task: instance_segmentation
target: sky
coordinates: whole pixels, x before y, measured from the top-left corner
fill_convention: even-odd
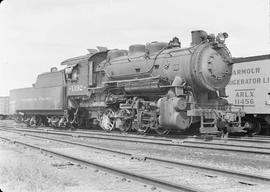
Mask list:
[[[127,49],[132,44],[144,44],[148,42],[157,41],[167,42],[177,35],[184,47],[189,46],[191,41],[190,31],[200,29],[210,33],[228,32],[229,38],[225,41],[234,57],[242,57],[266,54],[270,54],[270,0],[163,0],[4,0],[0,5],[0,96],[8,95],[10,89],[26,87],[31,87],[36,80],[38,74],[49,71],[52,66],[60,67],[60,62],[69,58],[87,54],[87,49],[99,46],[104,46],[110,49],[116,48]]]

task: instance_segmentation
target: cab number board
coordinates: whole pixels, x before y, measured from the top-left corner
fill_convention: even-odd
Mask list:
[[[83,91],[86,87],[82,85],[73,85],[69,87],[69,91],[72,92],[76,92]]]

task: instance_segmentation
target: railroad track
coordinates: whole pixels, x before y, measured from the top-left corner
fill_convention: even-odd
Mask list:
[[[200,136],[180,135],[160,135],[148,133],[144,135],[136,133],[128,132],[130,133],[122,133],[119,131],[115,130],[111,132],[105,132],[102,130],[93,130],[95,129],[87,130],[78,129],[72,130],[63,130],[55,129],[48,127],[43,128],[43,127],[36,128],[32,129],[28,127],[24,127],[24,128],[20,127],[20,129],[35,130],[42,130],[68,133],[95,135],[113,136],[127,138],[140,138],[144,137],[144,139],[166,141],[170,141],[180,139],[191,139],[202,140],[206,140],[205,136]],[[261,143],[270,144],[270,136],[265,136],[243,137],[238,137],[232,136],[226,139],[227,142],[231,141],[235,142],[239,142],[244,143],[242,142],[251,143]],[[16,126],[7,125],[6,123],[0,122],[0,127],[16,128]],[[221,141],[225,139],[223,139],[219,137],[212,136],[210,140],[215,141]]]
[[[173,183],[155,178],[146,176],[121,169],[115,168],[99,163],[80,158],[51,150],[39,147],[39,146],[34,145],[19,141],[8,139],[10,138],[2,137],[1,135],[0,139],[13,143],[22,145],[39,151],[42,151],[55,156],[80,164],[88,166],[99,169],[103,171],[111,173],[125,177],[148,184],[154,185],[159,187],[165,189],[173,191],[190,192],[202,192],[202,190],[193,187],[182,185],[180,185],[176,183]]]
[[[28,132],[38,134],[47,134],[63,136],[80,137],[80,138],[97,139],[125,142],[141,143],[146,144],[159,145],[176,147],[193,148],[211,150],[223,151],[232,152],[254,154],[266,155],[270,155],[270,147],[257,146],[257,147],[249,145],[242,145],[226,143],[202,142],[176,139],[160,138],[155,138],[144,136],[136,136],[122,135],[98,133],[92,133],[84,134],[76,132],[68,131],[63,131],[41,130],[20,129],[14,128],[0,128],[2,130],[11,131]]]
[[[58,132],[54,134],[65,135],[68,133],[73,135],[79,134],[76,136],[80,137],[91,138],[96,138],[100,136],[105,136],[99,139],[118,140],[114,138],[124,138],[123,141],[127,139],[131,142],[136,142],[136,139],[151,141],[157,141],[172,143],[182,143],[181,146],[191,145],[189,147],[200,148],[206,148],[210,149],[210,146],[231,147],[239,148],[234,150],[226,149],[228,150],[238,152],[242,152],[240,151],[246,152],[250,151],[251,154],[253,152],[259,154],[270,154],[266,151],[270,151],[270,147],[264,146],[253,146],[253,142],[254,143],[270,144],[270,139],[265,139],[249,138],[243,137],[245,138],[228,138],[224,140],[219,137],[212,137],[210,141],[205,140],[205,137],[201,136],[176,136],[178,137],[172,136],[165,136],[149,135],[151,134],[145,135],[141,135],[129,133],[122,134],[116,131],[112,133],[113,132],[104,132],[97,130],[80,131],[74,130],[76,131],[66,130],[57,130],[50,128],[40,128],[36,129],[24,128],[15,128],[12,126],[4,124],[0,124],[0,128],[9,128],[17,130],[26,130],[30,132],[46,131],[49,134],[53,134],[52,132]],[[241,144],[232,144],[227,142],[241,142]],[[258,148],[260,150],[267,150],[265,151],[261,151],[257,152]],[[246,145],[248,143],[252,143],[252,145]],[[188,139],[193,139],[193,141],[187,140]],[[197,141],[198,140],[203,140],[203,142]],[[131,139],[135,139],[135,141],[129,140]],[[215,149],[218,150],[217,147],[211,149]],[[249,149],[247,150],[240,150],[242,149]],[[142,140],[137,142],[143,142]],[[151,143],[152,142],[146,142]],[[164,144],[165,143],[159,143]]]
[[[139,134],[130,132],[131,133],[121,133],[120,131],[106,132],[102,131],[104,130],[90,130],[84,131],[76,130],[72,131],[68,130],[55,130],[53,131],[64,132],[71,132],[85,134],[89,134],[108,135],[116,135],[120,137],[124,137],[128,136],[129,137],[135,137],[133,138],[145,136],[150,137],[153,139],[162,140],[184,139],[186,139],[191,138],[200,140],[204,140],[207,138],[204,136],[200,136],[180,135],[160,135],[148,133],[144,135]],[[270,143],[270,138],[264,137],[255,136],[253,137],[232,137],[226,138],[227,141],[250,142],[255,143],[253,142],[262,143]],[[217,141],[222,140],[220,137],[211,136],[211,140]]]
[[[121,131],[115,130],[111,132],[105,132],[102,130],[93,130],[95,129],[87,130],[78,129],[72,130],[63,130],[55,129],[48,127],[43,128],[41,127],[32,129],[28,127],[23,128],[21,126],[20,129],[35,130],[42,130],[60,132],[76,133],[81,134],[97,135],[112,136],[123,137],[134,138],[145,137],[145,139],[151,138],[149,139],[152,140],[158,140],[169,141],[177,139],[186,139],[190,138],[200,140],[205,140],[205,136],[200,136],[180,135],[160,135],[148,133],[144,135],[137,133],[133,133],[131,132],[127,133],[123,133],[119,132]],[[232,136],[228,138],[226,138],[226,141],[244,142],[259,143],[270,143],[270,136],[261,136],[257,135],[259,136],[247,137],[238,137]],[[17,128],[17,127],[1,122],[0,123],[0,127]],[[219,141],[224,139],[217,137],[213,136],[212,135],[211,140],[215,141]]]
[[[27,144],[27,143],[1,136],[0,138],[5,140],[11,142],[23,145],[32,148],[46,152],[59,157],[64,158],[77,163],[86,165],[94,167],[109,172],[120,175],[149,184],[155,185],[162,188],[174,191],[203,191],[203,190],[192,187],[185,185],[179,185],[179,184],[161,180],[160,178],[148,177],[147,176],[120,169],[109,167],[103,164],[79,158],[36,146],[31,144]],[[158,157],[150,156],[144,156],[143,158],[147,161],[156,162],[169,165],[175,167],[182,167],[196,171],[204,172],[206,174],[211,174],[212,177],[220,176],[225,177],[232,179],[238,180],[239,183],[244,184],[250,185],[265,184],[270,185],[270,178],[252,174],[247,174],[245,173],[232,171],[224,169],[219,169],[206,166],[201,166],[189,163],[185,163],[162,158]],[[51,141],[63,143],[71,145],[99,150],[122,155],[132,158],[133,154],[117,150],[114,150],[107,148],[100,147],[96,145],[90,145],[79,142],[74,142],[66,140],[47,137],[24,133],[23,136],[28,137],[42,139],[46,141]]]

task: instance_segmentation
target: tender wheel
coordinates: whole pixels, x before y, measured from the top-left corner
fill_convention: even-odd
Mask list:
[[[41,125],[42,121],[41,117],[39,116],[32,116],[32,118],[30,120],[30,126],[35,127],[39,127]]]
[[[156,129],[155,128],[155,132],[160,135],[167,135],[170,131],[171,130],[166,128],[160,127]]]
[[[102,115],[100,119],[100,127],[106,131],[112,131],[115,126],[115,117],[114,119],[115,114],[113,110],[109,108],[105,110]]]
[[[56,116],[54,117],[53,118],[52,126],[55,128],[59,128],[59,125],[60,117]]]
[[[42,125],[42,117],[41,116],[37,116],[36,119],[36,126],[39,127]]]
[[[77,128],[82,128],[85,123],[85,121],[81,118],[77,117],[76,116],[75,121],[73,121],[71,125],[72,127],[72,128],[76,129]],[[68,123],[67,122],[63,123],[66,124],[62,127],[68,127]]]

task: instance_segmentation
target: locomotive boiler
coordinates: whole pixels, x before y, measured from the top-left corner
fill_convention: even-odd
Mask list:
[[[129,50],[114,49],[110,50],[104,47],[88,50],[90,54],[65,60],[61,64],[65,66],[64,70],[46,73],[46,79],[51,82],[49,77],[57,74],[64,78],[62,86],[63,101],[61,114],[51,113],[46,109],[46,113],[32,113],[28,110],[16,110],[27,115],[29,121],[35,124],[45,119],[54,126],[90,126],[97,125],[107,131],[118,129],[122,131],[136,130],[143,133],[153,130],[160,134],[164,134],[171,130],[177,130],[184,131],[193,126],[197,125],[201,133],[216,133],[223,129],[231,131],[242,131],[241,120],[243,113],[240,109],[233,109],[226,99],[225,88],[229,81],[232,73],[232,59],[229,51],[224,43],[225,39],[228,37],[227,33],[220,33],[216,36],[212,34],[210,35],[203,31],[192,31],[192,41],[190,47],[182,48],[181,43],[177,37],[173,38],[170,42],[152,42],[145,45],[139,44],[130,45]],[[38,81],[33,89],[42,89],[42,87],[37,87]]]

